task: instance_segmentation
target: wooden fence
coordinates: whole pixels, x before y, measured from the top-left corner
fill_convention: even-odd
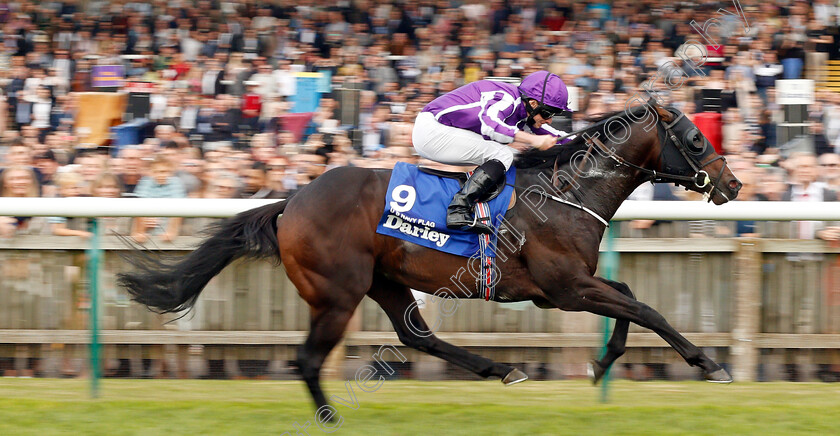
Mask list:
[[[620,280],[628,283],[638,298],[661,312],[681,333],[732,367],[737,380],[754,380],[759,364],[812,363],[837,364],[840,342],[840,248],[812,240],[717,238],[618,238],[614,247],[621,253]],[[120,255],[126,249],[117,239],[105,237],[102,246],[105,251],[100,290],[102,336],[106,359],[170,361],[175,362],[220,361],[230,375],[236,376],[242,369],[231,362],[241,361],[286,362],[294,357],[296,345],[303,341],[309,326],[308,309],[282,271],[266,262],[237,262],[209,283],[191,314],[167,324],[174,316],[159,316],[132,302],[115,284],[114,275],[127,267]],[[85,264],[86,241],[73,237],[23,236],[0,241],[0,368],[13,373],[28,370],[31,361],[58,361],[48,374],[77,373],[85,369],[81,362],[86,355],[88,302]],[[422,310],[430,326],[441,320],[438,336],[496,360],[544,366],[565,376],[583,375],[585,362],[597,354],[601,345],[601,321],[594,315],[539,309],[529,303],[502,304],[463,300],[454,316],[443,317],[431,301]],[[383,344],[400,345],[384,313],[367,298],[354,317],[347,337],[329,362],[332,373],[363,363]],[[628,342],[629,352],[621,362],[668,363],[680,360],[657,335],[633,325]],[[415,376],[439,377],[442,361],[400,348],[415,365]],[[198,238],[186,237],[160,248],[176,254],[197,244]],[[184,375],[188,369],[179,367],[174,371]]]

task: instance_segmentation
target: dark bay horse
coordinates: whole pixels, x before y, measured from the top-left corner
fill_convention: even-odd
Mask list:
[[[159,312],[175,312],[190,309],[209,280],[235,259],[242,257],[281,259],[287,274],[311,309],[311,331],[299,350],[297,364],[317,407],[328,404],[319,383],[320,368],[331,349],[339,342],[356,307],[366,295],[376,301],[390,318],[402,343],[461,366],[483,377],[498,376],[507,385],[528,379],[518,369],[483,358],[435,337],[414,307],[410,288],[453,298],[481,298],[471,281],[464,286],[453,286],[453,278],[460,278],[469,260],[375,233],[381,214],[391,171],[344,167],[327,171],[288,200],[247,211],[220,223],[196,250],[172,263],[142,254],[133,263],[137,270],[119,275],[119,281],[137,301]],[[517,160],[516,205],[507,212],[499,234],[499,277],[494,300],[504,302],[531,300],[540,307],[589,312],[617,320],[604,357],[591,363],[595,382],[624,351],[630,321],[653,331],[670,344],[690,365],[700,367],[709,381],[725,383],[733,381],[727,372],[669,325],[660,313],[635,299],[627,285],[595,277],[600,242],[608,221],[631,191],[646,181],[672,182],[708,195],[718,205],[736,197],[741,184],[695,126],[678,111],[649,102],[597,122],[569,144],[546,150],[521,153]]]

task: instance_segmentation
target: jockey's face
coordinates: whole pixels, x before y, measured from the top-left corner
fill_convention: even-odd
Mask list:
[[[540,127],[544,124],[550,124],[552,119],[552,118],[545,119],[539,114],[535,114],[533,118],[534,122],[533,123],[533,127],[538,128],[542,128]]]
[[[539,112],[532,117],[533,123],[530,124],[531,127],[536,128],[540,128],[544,124],[550,123],[552,118],[551,117],[545,118]],[[536,100],[529,100],[528,103],[533,108],[531,109],[536,109],[539,104]]]

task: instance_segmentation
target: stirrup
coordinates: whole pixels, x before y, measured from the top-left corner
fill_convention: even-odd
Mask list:
[[[473,214],[468,212],[465,216],[463,215],[453,218],[454,222],[450,223],[449,216],[447,213],[447,228],[454,230],[458,230],[472,232],[482,234],[491,234],[496,231],[490,226],[488,221],[483,220],[479,221],[477,217]]]
[[[478,216],[474,215],[472,224],[469,225],[469,231],[480,234],[492,234],[496,231],[489,222],[489,220],[483,220],[479,221]]]

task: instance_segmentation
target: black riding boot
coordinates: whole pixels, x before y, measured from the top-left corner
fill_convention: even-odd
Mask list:
[[[501,183],[505,181],[505,166],[499,161],[494,159],[485,163],[476,169],[459,192],[455,194],[447,210],[447,227],[451,229],[459,229],[482,233],[493,234],[493,229],[489,222],[479,222],[473,215],[473,208],[478,201],[489,194]]]

